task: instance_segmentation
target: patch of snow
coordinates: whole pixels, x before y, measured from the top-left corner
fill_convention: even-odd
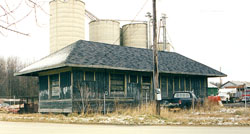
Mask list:
[[[221,108],[219,112],[222,113],[235,113],[237,111],[234,109],[230,109],[222,108],[222,110]]]

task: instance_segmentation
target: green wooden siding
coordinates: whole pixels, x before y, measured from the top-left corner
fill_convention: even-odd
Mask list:
[[[103,106],[103,102],[104,94],[107,93],[106,97],[106,105],[112,109],[116,103],[121,103],[129,105],[135,105],[142,104],[147,102],[154,101],[154,94],[152,82],[152,73],[109,70],[105,70],[97,69],[93,70],[89,69],[83,69],[77,68],[72,70],[72,72],[66,72],[58,73],[60,86],[60,96],[56,99],[48,98],[49,84],[49,76],[43,76],[39,77],[40,91],[40,107],[41,111],[43,110],[55,108],[55,110],[60,111],[66,111],[81,112],[88,107],[95,109],[99,106],[99,111]],[[167,99],[172,98],[173,93],[176,91],[193,91],[199,97],[203,97],[207,96],[208,92],[207,87],[207,78],[200,76],[179,75],[169,74],[160,74],[159,83],[163,99]]]

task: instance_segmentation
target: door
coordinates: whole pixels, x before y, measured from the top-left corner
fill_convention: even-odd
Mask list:
[[[147,103],[152,99],[151,90],[152,92],[151,87],[151,77],[149,76],[143,76],[142,79],[141,95],[141,99],[142,103]]]

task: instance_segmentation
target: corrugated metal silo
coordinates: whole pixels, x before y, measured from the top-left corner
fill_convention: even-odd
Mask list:
[[[94,20],[89,23],[89,40],[92,41],[106,43],[111,44],[120,45],[120,23],[118,21],[112,20]]]
[[[72,43],[81,39],[85,40],[85,3],[80,0],[54,0],[50,2],[50,53],[52,53],[63,48]]]
[[[122,27],[123,41],[123,46],[127,46],[141,48],[147,48],[147,24],[145,23],[135,23],[133,24],[129,24],[125,25]]]

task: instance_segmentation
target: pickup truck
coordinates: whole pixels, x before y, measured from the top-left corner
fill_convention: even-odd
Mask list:
[[[190,91],[178,91],[174,93],[171,99],[164,99],[161,101],[161,105],[165,106],[163,107],[173,108],[177,108],[188,109],[192,107],[192,104],[197,104],[198,100],[194,93]]]

